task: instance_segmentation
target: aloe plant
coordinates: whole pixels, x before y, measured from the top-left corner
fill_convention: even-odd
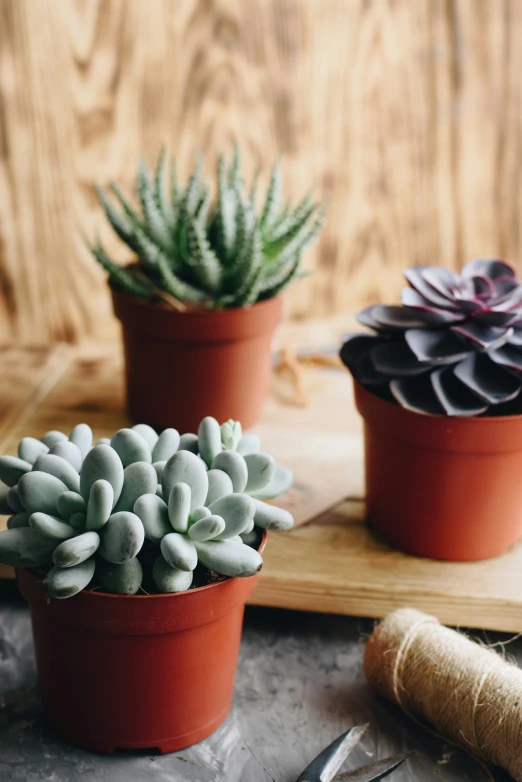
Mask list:
[[[184,189],[179,185],[174,162],[170,166],[170,182],[167,183],[167,155],[162,151],[153,174],[144,161],[140,163],[136,181],[137,206],[124,194],[116,182],[110,182],[110,191],[97,186],[97,193],[108,221],[117,235],[132,251],[135,261],[125,266],[115,263],[98,239],[90,248],[95,258],[107,271],[112,284],[130,296],[154,300],[161,298],[191,306],[213,309],[245,307],[275,296],[301,275],[301,259],[304,251],[318,235],[323,223],[323,210],[307,196],[298,205],[282,204],[282,180],[279,162],[274,165],[264,200],[259,210],[256,205],[257,175],[247,192],[241,172],[240,150],[236,145],[232,161],[221,157],[218,165],[216,194],[203,176],[199,157]]]
[[[406,269],[405,276],[410,285],[402,291],[402,306],[372,305],[359,313],[358,320],[371,331],[349,334],[341,351],[341,358],[358,382],[372,391],[414,412],[454,416],[471,416],[509,412],[505,405],[520,397],[522,390],[522,283],[511,266],[501,260],[484,258],[471,261],[464,266],[460,275],[448,268],[429,266]]]
[[[263,565],[257,549],[261,536],[255,529],[290,529],[294,522],[291,513],[263,501],[288,491],[294,478],[290,470],[277,465],[271,455],[260,451],[260,439],[254,434],[243,435],[240,422],[229,421],[221,426],[209,416],[202,421],[197,434],[180,435],[175,429],[166,429],[159,436],[151,427],[142,424],[118,430],[110,440],[105,438],[93,445],[92,431],[85,423],[75,427],[69,437],[58,431],[47,432],[40,440],[27,436],[20,441],[17,456],[0,456],[0,514],[9,515],[7,530],[0,533],[0,563],[42,570],[45,588],[50,598],[68,598],[89,586],[120,594],[136,594],[145,578],[148,588],[161,592],[183,591],[192,587],[195,568],[209,576],[208,570],[225,577],[254,575]]]

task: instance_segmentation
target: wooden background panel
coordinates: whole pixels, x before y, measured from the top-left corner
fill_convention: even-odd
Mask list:
[[[80,233],[109,235],[93,194],[92,182],[116,178],[130,186],[140,153],[153,160],[164,142],[178,157],[181,170],[186,172],[198,146],[204,150],[206,171],[212,172],[218,152],[236,139],[244,146],[247,168],[269,167],[275,155],[284,152],[287,194],[298,197],[311,186],[329,201],[328,226],[306,262],[316,273],[293,288],[288,313],[297,318],[348,311],[381,298],[396,298],[401,286],[401,269],[407,264],[444,263],[457,267],[473,255],[500,254],[517,263],[520,255],[521,172],[522,2],[513,0],[184,0],[0,0],[0,341],[41,343],[114,333],[103,276],[82,245]],[[111,246],[123,259],[126,252],[111,239]]]

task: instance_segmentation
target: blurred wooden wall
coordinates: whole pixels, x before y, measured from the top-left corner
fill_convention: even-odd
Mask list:
[[[297,318],[347,311],[382,297],[396,297],[404,264],[446,263],[456,267],[473,255],[498,254],[518,263],[521,257],[522,166],[521,162],[522,0],[0,0],[0,341],[43,342],[108,334],[110,311],[103,276],[82,246],[80,232],[106,231],[90,183],[115,177],[130,185],[140,153],[153,160],[164,141],[186,170],[197,146],[202,146],[209,171],[217,153],[237,138],[244,147],[249,167],[268,166],[279,150],[286,153],[285,173],[288,193],[297,197],[313,185],[330,200],[327,230],[307,261],[316,273],[293,288],[289,312]]]

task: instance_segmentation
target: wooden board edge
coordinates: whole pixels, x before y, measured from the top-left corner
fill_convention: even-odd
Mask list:
[[[505,632],[520,632],[522,626],[521,613],[522,603],[484,598],[475,598],[463,595],[459,598],[453,596],[452,602],[440,594],[426,592],[406,595],[397,590],[386,593],[368,588],[361,589],[349,584],[331,589],[321,581],[299,583],[297,590],[293,581],[286,583],[280,579],[260,574],[256,588],[248,601],[249,605],[361,617],[380,619],[393,610],[406,607],[414,608],[436,616],[444,625],[476,628]]]

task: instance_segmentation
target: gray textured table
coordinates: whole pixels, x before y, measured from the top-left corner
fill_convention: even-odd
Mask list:
[[[390,779],[394,782],[427,782],[431,780],[485,782],[487,775],[467,757],[415,727],[394,708],[376,699],[366,686],[362,672],[363,639],[371,630],[372,622],[365,620],[251,608],[247,609],[233,711],[225,723],[211,738],[188,750],[164,756],[124,752],[106,757],[78,749],[60,740],[44,722],[38,697],[28,610],[11,585],[0,583],[0,781],[19,780],[26,782],[130,782],[148,780],[162,782],[293,782],[308,761],[346,728],[362,722],[371,722],[371,729],[346,765],[348,769],[409,748],[415,753]],[[512,644],[508,650],[522,660],[522,642]],[[508,776],[498,773],[495,780],[507,780]]]

